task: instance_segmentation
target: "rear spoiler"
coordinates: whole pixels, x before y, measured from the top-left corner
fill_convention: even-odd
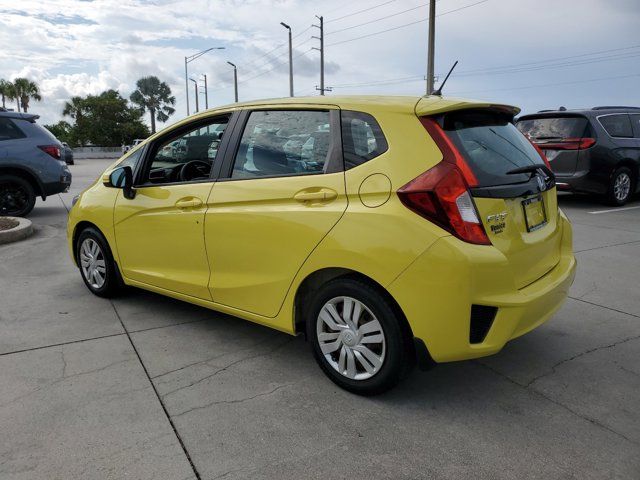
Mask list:
[[[9,118],[20,119],[34,123],[41,116],[34,114],[13,112],[15,111],[4,110],[6,111],[2,111],[3,115],[1,116],[4,118]]]
[[[515,117],[521,110],[520,108],[510,105],[485,102],[464,99],[432,96],[426,96],[421,98],[416,104],[415,109],[415,114],[420,117],[437,115],[442,113],[459,110],[476,109],[488,109],[501,111],[509,114]]]

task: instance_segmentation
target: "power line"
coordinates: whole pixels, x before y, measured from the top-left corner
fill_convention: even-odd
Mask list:
[[[353,41],[396,30],[428,21],[428,18],[416,21],[383,30],[364,35],[357,37],[336,42],[326,45],[328,46],[332,46],[341,44]],[[484,3],[488,2],[490,0],[482,0],[471,4],[461,7],[436,15],[437,17],[452,13],[466,9]]]
[[[398,0],[389,0],[371,7],[366,8],[337,18],[331,19],[326,22],[327,23],[338,21],[358,14],[370,11],[388,4],[393,3]]]
[[[330,35],[363,26],[400,15],[421,8],[425,7],[429,5],[429,3],[424,3],[408,9],[381,17],[365,22],[347,27],[329,32],[325,35]]]

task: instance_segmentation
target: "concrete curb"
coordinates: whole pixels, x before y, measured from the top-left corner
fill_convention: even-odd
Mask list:
[[[9,243],[14,242],[25,239],[33,234],[33,226],[31,221],[27,219],[18,217],[7,217],[9,218],[13,218],[19,222],[18,226],[7,230],[0,231],[0,245]]]

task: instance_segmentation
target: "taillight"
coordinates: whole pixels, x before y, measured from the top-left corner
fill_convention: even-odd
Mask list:
[[[591,147],[596,144],[596,139],[587,137],[580,138],[565,138],[560,141],[556,142],[548,143],[542,143],[538,144],[538,146],[545,149],[562,150],[581,150],[586,149]]]
[[[43,146],[38,146],[41,150],[48,154],[52,157],[58,160],[62,159],[61,158],[61,151],[59,147],[54,145],[45,145]]]
[[[526,137],[530,142],[540,156],[541,158],[549,169],[550,170],[552,170],[551,167],[550,163],[545,154],[539,147],[539,146],[534,143],[529,137]]]
[[[463,174],[457,166],[447,160],[438,164],[399,189],[397,193],[401,201],[406,207],[443,228],[462,240],[471,243],[483,245],[490,245],[491,243],[480,220]]]

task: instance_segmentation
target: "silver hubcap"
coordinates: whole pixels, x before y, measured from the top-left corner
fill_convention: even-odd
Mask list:
[[[380,371],[385,359],[386,343],[384,332],[380,323],[373,313],[362,302],[350,297],[337,297],[328,301],[322,308],[316,321],[317,336],[322,353],[331,367],[345,377],[355,380],[365,380],[373,376]]]
[[[98,289],[104,285],[106,278],[106,268],[105,259],[102,251],[97,242],[90,238],[83,240],[80,249],[80,260],[82,272],[85,279],[93,288]]]
[[[617,176],[614,185],[614,196],[618,201],[622,201],[626,199],[629,193],[631,184],[631,179],[627,173],[622,173]]]

